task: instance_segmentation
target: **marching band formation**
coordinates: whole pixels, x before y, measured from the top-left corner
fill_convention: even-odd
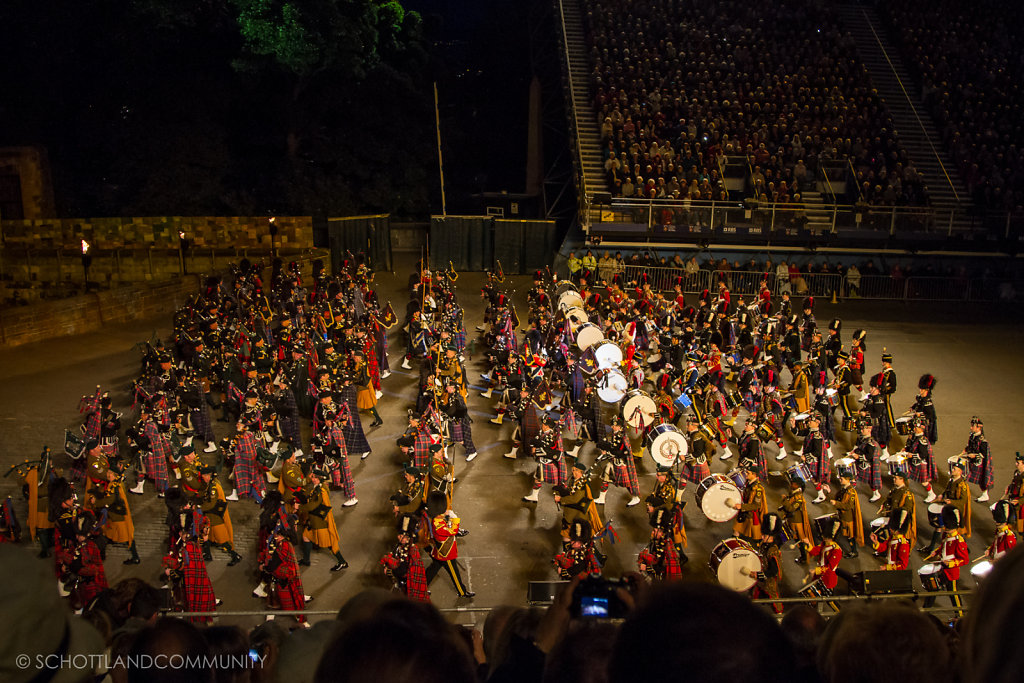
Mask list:
[[[920,377],[915,401],[902,415],[892,403],[898,385],[893,354],[884,349],[876,373],[867,368],[865,329],[843,338],[840,319],[819,328],[810,296],[796,310],[787,293],[773,298],[766,279],[754,301],[732,296],[726,279],[687,302],[681,278],[671,293],[653,291],[648,282],[572,283],[538,271],[528,295],[528,315],[520,319],[501,270],[486,275],[480,342],[487,348],[483,398],[494,400],[494,425],[511,424],[509,459],[530,461],[534,476],[523,503],[536,504],[550,491],[561,512],[561,541],[552,561],[560,578],[601,571],[616,532],[604,512],[621,497],[626,509],[644,504],[651,532],[636,561],[640,572],[658,579],[680,578],[687,561],[686,504],[712,523],[731,524],[731,533],[711,551],[708,567],[723,585],[761,597],[781,598],[784,549],[798,549],[796,561],[808,568],[802,593],[829,597],[842,579],[857,584],[840,563],[868,545],[885,570],[907,570],[914,545],[926,556],[919,578],[927,590],[954,590],[970,560],[964,538],[971,537],[972,483],[979,488],[975,502],[987,503],[994,482],[991,452],[980,416],[972,419],[964,448],[946,461],[949,476],[943,488],[932,449],[938,438],[933,375]],[[218,603],[206,566],[216,548],[233,567],[240,562],[229,507],[246,498],[260,505],[254,594],[283,611],[303,610],[308,602],[300,575],[316,548],[333,558],[332,572],[346,569],[330,492],[339,491],[345,508],[359,503],[350,460],[372,455],[362,418],[371,415],[370,430],[383,424],[376,407],[388,375],[388,331],[400,328],[392,304],[380,305],[369,268],[354,256],[333,277],[317,262],[308,288],[295,265],[276,262],[265,285],[259,267],[243,261],[229,280],[209,278],[203,291],[175,314],[173,344],[147,343],[132,391],[134,421],[125,425],[101,387],[79,403],[86,422],[66,435],[65,451],[73,458],[65,477],[46,448],[38,460],[14,465],[29,498],[28,532],[45,557],[52,552],[61,589],[80,608],[106,588],[103,561],[110,543],[128,548],[127,564],[138,564],[130,497],[152,491],[166,502],[168,531],[163,569],[177,606],[185,612],[214,612]],[[443,568],[459,597],[474,597],[458,560],[458,540],[467,534],[455,509],[457,451],[467,464],[478,456],[466,401],[470,385],[465,360],[473,353],[456,293],[454,268],[430,271],[423,262],[409,277],[402,369],[419,368],[418,393],[397,447],[402,476],[389,502],[395,517],[393,547],[379,562],[394,588],[414,599],[429,600],[429,584]],[[997,537],[969,572],[979,577],[1013,546],[1024,525],[1021,514],[1024,456],[1017,454],[1014,478],[991,507]],[[0,513],[0,539],[16,542],[22,533],[9,498]],[[641,491],[638,467],[646,450],[657,466],[653,491]],[[927,507],[931,535],[917,530],[918,495]],[[859,484],[878,515],[865,528]],[[216,441],[213,419],[232,426],[232,436]],[[851,449],[841,452],[838,432],[850,433]],[[774,488],[782,502],[770,512],[768,494]]]

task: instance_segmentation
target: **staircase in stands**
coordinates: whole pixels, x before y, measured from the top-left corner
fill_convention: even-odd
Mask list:
[[[888,38],[881,20],[874,8],[867,5],[842,4],[839,10],[845,28],[855,40],[859,54],[879,95],[889,110],[898,136],[918,172],[923,178],[929,194],[932,207],[937,211],[938,230],[969,231],[972,224],[967,216],[971,203],[966,187],[956,166],[942,144],[942,138],[930,116],[920,102],[920,85],[913,81],[897,49]],[[952,214],[954,223],[950,226],[948,217]]]
[[[562,9],[568,56],[568,71],[572,86],[573,106],[576,112],[577,130],[577,143],[580,147],[584,187],[579,190],[593,196],[594,192],[608,192],[609,189],[604,171],[600,130],[593,104],[590,77],[591,67],[589,63],[587,44],[585,38],[579,0],[559,0]]]

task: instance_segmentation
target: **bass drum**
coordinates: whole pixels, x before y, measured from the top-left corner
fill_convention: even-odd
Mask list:
[[[619,367],[622,362],[623,356],[621,348],[614,342],[606,339],[602,339],[594,344],[594,354],[599,369],[611,369]]]
[[[627,425],[637,430],[643,429],[653,424],[656,420],[658,413],[658,407],[654,400],[646,393],[638,389],[628,390],[620,405],[620,415]]]
[[[581,351],[585,351],[591,346],[605,339],[604,335],[600,327],[592,323],[587,322],[581,325],[576,332],[576,345]]]
[[[760,556],[748,542],[737,538],[730,538],[721,542],[712,550],[709,560],[709,568],[722,586],[738,592],[744,592],[750,589],[756,582],[757,573],[762,570],[762,560]]]
[[[589,317],[584,309],[577,307],[572,307],[565,310],[564,315],[565,319],[569,322],[571,330],[576,331],[582,324],[589,322]]]
[[[725,522],[734,518],[739,512],[731,506],[742,501],[742,493],[730,479],[724,475],[715,473],[701,481],[696,488],[696,500],[702,511],[709,520],[716,522]]]
[[[648,432],[646,437],[649,451],[652,457],[658,465],[669,467],[674,466],[679,458],[684,458],[688,452],[688,444],[683,434],[673,425],[665,423],[654,426]]]
[[[583,300],[576,286],[571,282],[563,280],[556,285],[553,298],[557,305],[559,311],[565,311],[571,308],[582,308],[584,304]]]
[[[625,397],[628,389],[628,383],[624,375],[620,372],[616,370],[611,370],[597,382],[597,392],[600,399],[606,403],[617,404]]]

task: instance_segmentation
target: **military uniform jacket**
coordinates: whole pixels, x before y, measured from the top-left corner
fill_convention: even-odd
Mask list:
[[[964,538],[970,538],[971,534],[971,515],[970,492],[968,482],[963,478],[949,479],[943,492],[943,501],[955,507],[960,513],[961,524],[960,528],[964,530]]]

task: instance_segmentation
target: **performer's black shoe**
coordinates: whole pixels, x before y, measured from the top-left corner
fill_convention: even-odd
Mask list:
[[[460,597],[471,599],[475,596],[475,592],[471,591],[467,592],[461,596]]]
[[[229,567],[237,565],[242,559],[241,555],[237,553],[233,553],[231,558],[227,565]]]
[[[339,562],[330,569],[331,572],[336,572],[348,568],[349,564],[344,561]]]
[[[378,426],[383,425],[383,420],[382,420],[378,418],[373,421],[370,425],[370,427],[374,427]]]
[[[297,564],[300,566],[308,567],[312,565],[311,564],[310,560],[304,559],[300,559],[302,560],[298,560]]]
[[[469,531],[465,529],[461,529],[457,532],[457,536],[462,537],[468,536],[469,532]]]
[[[138,565],[141,561],[139,557],[135,556],[136,557],[131,557],[127,559],[122,563],[125,565]]]

